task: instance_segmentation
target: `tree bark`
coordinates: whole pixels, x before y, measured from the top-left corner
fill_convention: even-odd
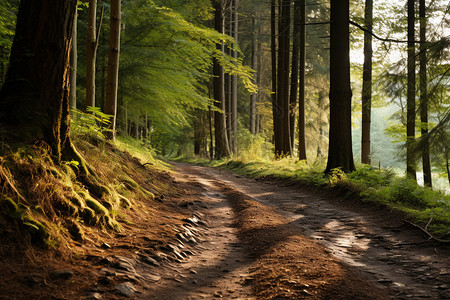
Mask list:
[[[110,30],[109,52],[108,57],[108,64],[106,89],[105,110],[106,114],[112,115],[111,122],[109,129],[106,135],[107,139],[115,140],[116,132],[117,101],[118,78],[120,51],[121,16],[121,0],[111,0]]]
[[[299,19],[300,25],[299,29],[300,31],[300,49],[299,64],[299,99],[298,132],[299,136],[298,155],[299,160],[307,160],[306,152],[305,119],[305,74],[306,52],[306,5],[305,0],[300,0],[300,21]]]
[[[88,36],[87,40],[86,63],[86,107],[95,107],[95,84],[96,64],[97,46],[98,48],[97,33],[96,24],[97,0],[89,0],[88,19]]]
[[[77,102],[76,104],[77,98],[76,90],[77,84],[77,71],[78,61],[77,32],[77,27],[78,15],[77,8],[76,6],[73,23],[72,41],[71,64],[72,68],[71,69],[71,79],[70,87],[71,85],[70,94],[70,108],[72,109],[76,109],[77,107]]]
[[[425,137],[424,147],[422,150],[422,162],[424,181],[424,185],[432,187],[432,179],[430,159],[429,141],[427,136],[428,132],[428,105],[427,82],[427,55],[426,34],[426,27],[427,23],[426,14],[425,0],[419,0],[419,8],[420,30],[420,52],[419,56],[420,70],[419,69],[420,77],[420,107],[421,129],[421,134],[424,139]]]
[[[231,141],[231,151],[236,154],[237,152],[237,125],[238,113],[237,109],[238,101],[238,81],[237,75],[231,75],[232,92],[231,99],[231,130],[232,134]],[[238,12],[239,0],[233,0],[232,11],[232,27],[233,37],[235,41],[235,48],[239,47],[238,46],[239,38],[239,23]],[[233,58],[237,60],[238,56],[238,51],[233,49]]]
[[[362,121],[361,154],[361,162],[370,165],[371,163],[371,113],[372,91],[372,35],[368,33],[372,32],[373,24],[373,0],[366,0],[365,5],[365,28],[369,31],[364,33],[364,54],[363,75],[362,98]]]
[[[277,103],[279,114],[279,130],[277,134],[280,136],[278,141],[275,145],[275,151],[276,157],[282,157],[291,155],[290,133],[289,110],[289,88],[290,44],[290,0],[280,0],[280,6],[281,10],[280,15],[279,37],[278,44],[279,42],[278,65],[278,88]]]
[[[214,81],[214,88],[213,86],[215,103],[216,107],[222,111],[215,111],[214,114],[215,136],[215,158],[217,159],[230,156],[230,150],[228,140],[227,129],[225,115],[226,110],[225,103],[224,76],[224,68],[220,64],[217,59],[214,59],[213,65]],[[224,33],[223,10],[223,0],[214,0],[215,14],[215,30],[220,33]],[[223,53],[224,49],[223,43],[217,43],[216,47]]]
[[[279,116],[280,112],[278,104],[278,93],[277,86],[278,82],[277,65],[277,33],[276,29],[277,25],[276,16],[277,0],[271,0],[271,64],[272,70],[271,74],[272,84],[272,92],[271,96],[272,102],[273,126],[273,140],[275,147],[275,157],[279,148],[280,140],[281,136],[279,134],[280,120]]]
[[[19,6],[16,30],[10,58],[10,65],[5,82],[0,92],[0,105],[2,109],[0,116],[0,122],[8,132],[8,141],[23,144],[30,144],[38,140],[42,140],[50,146],[56,162],[60,163],[66,154],[74,155],[76,151],[71,143],[69,121],[70,65],[70,55],[72,44],[72,30],[76,4],[75,0],[50,1],[22,0]]]
[[[415,42],[414,44],[415,36],[415,0],[408,0],[407,3],[408,25],[408,48],[407,55],[408,59],[407,68],[407,122],[406,127],[407,131],[406,152],[406,172],[407,176],[416,179],[416,165],[413,150],[413,144],[415,140],[415,115],[416,117],[415,92],[416,81],[415,72]]]
[[[250,131],[251,135],[256,133],[256,106],[257,92],[255,92],[251,94],[250,99]],[[256,24],[255,16],[252,16],[252,42],[251,61],[251,65],[253,70],[256,70],[257,66],[257,57],[256,50],[257,44],[255,30],[255,22]],[[255,85],[257,81],[257,74],[256,72],[253,76],[253,77],[252,81]]]
[[[330,49],[330,118],[329,141],[328,160],[325,172],[329,173],[336,168],[340,168],[345,172],[350,172],[355,170],[354,160],[353,162],[351,127],[351,101],[352,93],[350,85],[349,33],[349,0],[331,0]]]
[[[291,70],[291,79],[289,99],[289,139],[291,151],[292,154],[295,146],[295,124],[297,108],[297,104],[299,83],[299,62],[300,40],[300,22],[301,8],[299,0],[295,0],[294,5],[294,13],[293,17],[294,21],[293,34],[292,57]]]

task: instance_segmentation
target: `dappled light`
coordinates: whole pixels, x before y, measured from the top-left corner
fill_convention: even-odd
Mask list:
[[[0,2],[0,299],[8,299],[304,299],[450,299],[450,211],[449,10],[448,1],[298,0],[109,0],[9,0]]]

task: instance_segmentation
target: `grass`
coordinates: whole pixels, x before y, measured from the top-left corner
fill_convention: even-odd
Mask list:
[[[313,187],[322,190],[327,190],[346,197],[351,197],[359,199],[364,202],[369,202],[401,211],[406,214],[406,218],[426,228],[430,232],[440,237],[450,237],[450,196],[440,191],[435,191],[429,188],[420,186],[413,180],[397,175],[394,171],[387,169],[379,169],[364,165],[357,165],[357,171],[348,174],[336,169],[330,176],[324,175],[325,161],[319,160],[311,164],[296,161],[290,158],[285,158],[280,160],[260,159],[243,159],[239,156],[226,160],[212,161],[191,159],[186,161],[203,165],[228,169],[241,175],[256,178],[277,179],[285,181],[293,181],[303,186]]]

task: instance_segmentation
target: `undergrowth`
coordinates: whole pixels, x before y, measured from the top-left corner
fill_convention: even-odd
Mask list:
[[[285,158],[274,161],[270,146],[259,137],[250,137],[245,132],[240,135],[239,144],[240,148],[239,154],[227,159],[212,161],[205,159],[194,158],[187,161],[203,165],[231,169],[239,174],[255,178],[278,179],[286,181],[293,181],[299,185],[311,187],[321,190],[328,190],[347,197],[357,198],[365,202],[371,202],[379,205],[383,205],[404,212],[409,219],[418,223],[431,232],[440,236],[450,236],[450,196],[441,191],[436,191],[426,187],[421,187],[413,180],[396,174],[393,170],[376,168],[366,165],[357,165],[357,171],[347,174],[338,169],[334,170],[329,176],[324,174],[326,162],[325,158],[321,157],[312,162],[300,161],[290,158]],[[251,142],[256,142],[255,146]]]
[[[142,201],[153,201],[165,192],[166,186],[155,184],[156,178],[161,175],[152,167],[158,165],[161,170],[164,166],[152,157],[148,150],[141,147],[141,151],[136,150],[138,146],[128,141],[119,141],[116,146],[106,141],[103,135],[103,129],[107,123],[107,116],[100,116],[95,112],[88,114],[78,113],[72,125],[73,138],[75,145],[86,161],[93,173],[87,175],[78,170],[79,164],[75,161],[65,161],[58,165],[54,163],[48,146],[42,143],[32,146],[25,146],[16,150],[8,150],[0,156],[0,225],[3,232],[19,231],[19,236],[24,238],[24,245],[31,244],[47,248],[62,249],[72,241],[84,241],[86,232],[92,227],[108,231],[120,231],[119,219],[124,219],[122,211],[131,209]],[[128,151],[141,155],[140,159],[133,157]]]
[[[317,162],[310,164],[303,162],[297,162],[292,159],[287,158],[275,161],[260,160],[247,161],[235,158],[230,160],[217,161],[203,164],[230,169],[243,175],[259,178],[292,180],[303,186],[307,186],[333,191],[347,197],[356,197],[366,202],[381,204],[404,212],[411,219],[419,223],[435,234],[442,236],[450,236],[450,196],[446,195],[440,191],[435,191],[430,188],[419,186],[414,180],[396,175],[391,169],[378,169],[365,165],[358,166],[357,171],[347,174],[338,169],[334,170],[329,177],[323,173],[325,166],[323,162]]]

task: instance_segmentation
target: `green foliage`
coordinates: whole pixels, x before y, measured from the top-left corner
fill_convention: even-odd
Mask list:
[[[85,113],[76,109],[71,110],[74,117],[71,122],[71,129],[74,135],[92,135],[98,137],[104,138],[104,132],[108,130],[108,127],[111,122],[112,116],[107,114],[103,113],[100,108],[96,107],[92,107],[88,106]]]

